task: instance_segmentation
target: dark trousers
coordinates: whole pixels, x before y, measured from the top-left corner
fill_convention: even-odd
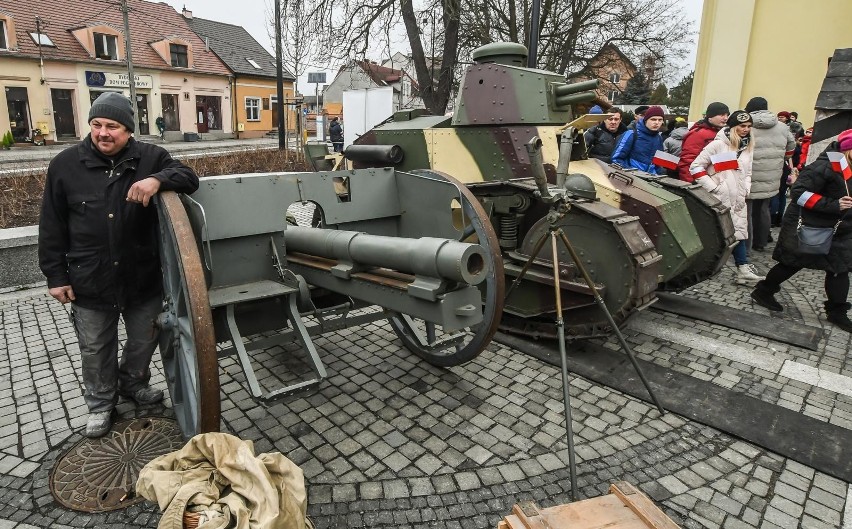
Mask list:
[[[343,142],[332,142],[334,152],[343,152]]]
[[[85,402],[91,413],[110,411],[115,407],[119,394],[130,394],[147,385],[150,379],[150,362],[158,341],[158,328],[154,326],[154,321],[162,310],[162,301],[158,296],[149,301],[120,312],[88,309],[73,305],[71,309],[71,320],[76,332],[82,359],[82,370]],[[118,357],[118,328],[119,316],[123,316],[127,336],[119,363]]]
[[[748,248],[762,249],[766,247],[770,234],[771,222],[769,208],[770,199],[759,199],[751,200],[747,199],[748,215],[749,220],[748,229]]]
[[[835,274],[826,271],[824,286],[827,298],[825,305],[826,312],[830,313],[836,311],[844,313],[848,310],[849,306],[847,301],[850,284],[849,273]],[[799,267],[792,267],[778,262],[766,275],[766,279],[757,286],[772,294],[777,293],[780,289],[780,285],[802,269]]]
[[[770,216],[773,224],[777,224],[780,225],[786,206],[786,195],[789,187],[787,183],[787,175],[790,173],[785,171],[785,173],[782,177],[779,184],[779,194],[772,198],[770,204]]]

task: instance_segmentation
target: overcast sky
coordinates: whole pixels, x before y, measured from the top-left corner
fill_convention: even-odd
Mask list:
[[[179,13],[184,7],[193,12],[193,16],[243,26],[254,38],[274,55],[274,51],[267,30],[267,18],[266,13],[272,11],[274,5],[272,0],[240,0],[237,4],[232,0],[165,0],[166,4],[173,6]],[[696,33],[696,37],[693,41],[697,49],[697,33],[700,22],[703,0],[683,0],[684,10],[688,18],[693,21],[692,31]],[[683,75],[693,69],[696,49],[692,49],[687,61],[683,68]],[[313,93],[312,87],[307,84],[307,75],[299,79],[299,91],[303,93]],[[330,83],[333,72],[328,68],[328,80]],[[322,71],[322,68],[312,68],[308,71]],[[379,56],[372,59],[379,60]]]

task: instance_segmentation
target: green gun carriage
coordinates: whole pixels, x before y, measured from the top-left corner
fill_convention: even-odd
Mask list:
[[[406,347],[430,363],[446,367],[472,360],[490,342],[501,316],[505,286],[501,263],[490,258],[498,242],[490,224],[482,223],[481,206],[465,186],[433,171],[403,172],[388,168],[318,173],[278,173],[235,175],[202,178],[199,190],[191,196],[163,193],[157,197],[160,225],[160,249],[164,275],[164,309],[159,318],[161,354],[176,418],[185,436],[219,429],[220,413],[218,356],[234,352],[253,397],[270,399],[320,382],[327,374],[311,336],[386,318]],[[303,348],[312,372],[297,381],[272,389],[256,372],[254,354],[277,344],[296,341]],[[313,203],[321,214],[323,229],[287,224],[288,205]],[[479,244],[458,241],[473,233]]]

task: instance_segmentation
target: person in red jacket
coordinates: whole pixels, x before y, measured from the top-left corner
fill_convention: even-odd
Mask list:
[[[679,178],[687,182],[694,182],[689,169],[691,164],[702,150],[714,139],[721,128],[725,126],[729,116],[729,108],[722,102],[713,102],[708,105],[703,119],[695,123],[683,139],[681,152],[677,170]]]
[[[805,129],[804,134],[801,138],[801,150],[797,167],[798,170],[801,171],[807,163],[808,154],[812,139],[813,127]]]

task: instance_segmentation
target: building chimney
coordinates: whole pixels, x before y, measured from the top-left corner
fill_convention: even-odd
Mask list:
[[[192,20],[193,18],[192,11],[186,9],[185,5],[184,5],[181,13],[184,18],[188,20]]]

